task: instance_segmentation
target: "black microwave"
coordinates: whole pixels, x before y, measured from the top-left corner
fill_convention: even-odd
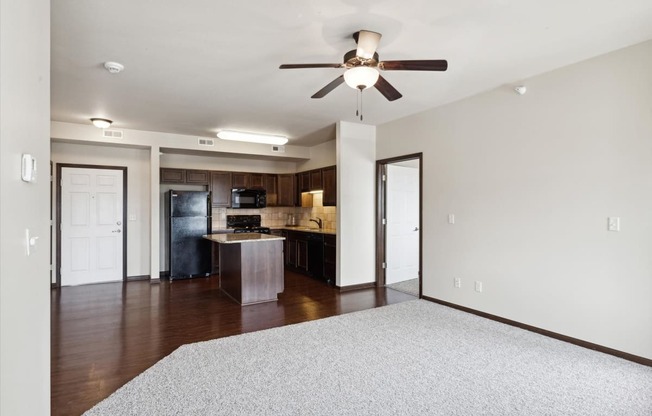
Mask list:
[[[266,208],[266,190],[254,189],[232,188],[231,208]]]

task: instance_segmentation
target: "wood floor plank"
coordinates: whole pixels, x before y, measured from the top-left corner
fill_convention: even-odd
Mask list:
[[[303,275],[285,272],[285,290],[277,301],[242,307],[219,291],[219,277],[151,283],[144,281],[90,285],[53,289],[51,296],[51,395],[52,415],[78,415],[89,409],[130,380],[182,345],[302,322],[415,299],[415,297],[391,289],[373,288],[340,293],[337,289]]]

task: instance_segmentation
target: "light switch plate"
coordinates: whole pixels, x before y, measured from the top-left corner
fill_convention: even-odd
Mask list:
[[[620,231],[620,218],[618,217],[608,217],[608,231]]]

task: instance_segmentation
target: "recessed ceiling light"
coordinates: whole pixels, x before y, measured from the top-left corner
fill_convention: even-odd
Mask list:
[[[108,119],[100,118],[92,118],[90,119],[94,126],[95,126],[99,128],[104,129],[108,128],[112,123],[112,121]]]
[[[288,140],[285,136],[264,134],[245,132],[227,130],[223,130],[217,133],[217,137],[224,140],[228,140],[248,142],[268,144],[278,145],[282,145],[287,144]]]

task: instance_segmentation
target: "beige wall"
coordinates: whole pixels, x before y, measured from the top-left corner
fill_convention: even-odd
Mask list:
[[[423,151],[424,194],[423,219],[424,253],[423,294],[648,358],[652,358],[652,192],[652,41],[523,81],[529,92],[518,97],[509,86],[377,127],[377,159]],[[607,232],[608,216],[621,217],[621,232]],[[484,292],[474,292],[473,281],[483,281]],[[448,213],[456,214],[456,224],[447,224]],[[462,278],[462,288],[454,289],[453,278]]]
[[[338,227],[337,240],[337,271],[336,284],[341,287],[375,282],[375,154],[376,126],[340,121],[337,125],[337,199],[338,203],[337,216]]]
[[[49,71],[50,25],[50,2],[46,0],[1,0],[0,5],[0,146],[0,267],[0,415],[50,415],[50,335],[49,224],[49,161],[50,75]],[[26,152],[36,158],[39,170],[36,182],[26,183],[21,180],[21,157]],[[39,237],[27,256],[26,228],[32,237]]]
[[[332,140],[310,148],[310,160],[299,162],[297,164],[296,171],[305,171],[324,167],[331,166],[336,164],[336,140]]]

